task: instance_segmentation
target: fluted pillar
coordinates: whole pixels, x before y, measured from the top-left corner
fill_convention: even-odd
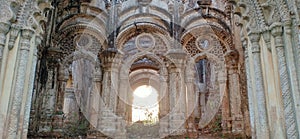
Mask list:
[[[296,116],[293,98],[289,81],[289,77],[287,68],[287,64],[286,59],[283,41],[282,35],[283,35],[282,25],[278,25],[272,28],[272,35],[274,36],[275,42],[275,47],[277,55],[278,64],[278,68],[280,79],[280,84],[282,93],[283,105],[284,107],[285,123],[287,138],[299,138],[299,134],[297,130]]]
[[[250,117],[251,135],[254,139],[256,138],[256,129],[255,116],[255,112],[254,97],[252,87],[252,83],[250,69],[249,55],[248,46],[248,40],[244,38],[242,41],[243,48],[244,48],[245,66],[246,71],[247,85],[248,103],[249,107]]]
[[[20,47],[20,51],[19,51],[17,68],[16,75],[15,83],[15,87],[13,91],[12,98],[11,112],[9,118],[8,130],[8,134],[7,138],[16,138],[17,136],[18,131],[20,128],[18,125],[20,121],[20,114],[22,101],[24,88],[25,86],[24,82],[25,84],[26,71],[28,60],[30,47],[30,40],[33,34],[33,31],[28,29],[24,29],[21,33]]]
[[[257,138],[261,138],[268,139],[270,135],[269,134],[269,129],[267,113],[266,102],[266,95],[264,89],[263,78],[261,60],[260,46],[259,42],[260,38],[260,34],[258,33],[251,33],[248,35],[251,41],[251,46],[250,46],[252,54],[253,62],[253,66],[254,74],[252,75],[254,78],[252,81],[254,82],[255,88],[256,97],[254,98],[256,103],[256,108],[257,113],[255,116],[255,120],[257,120],[256,128]]]

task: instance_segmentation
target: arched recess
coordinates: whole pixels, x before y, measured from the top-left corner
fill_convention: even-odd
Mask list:
[[[124,118],[128,120],[129,122],[131,119],[131,114],[132,94],[134,90],[138,87],[142,85],[150,85],[155,88],[158,92],[158,101],[160,104],[159,108],[164,108],[164,106],[161,106],[164,100],[164,97],[167,97],[166,91],[167,87],[166,77],[167,73],[165,62],[161,60],[161,58],[157,56],[150,54],[141,54],[137,53],[137,54],[133,56],[126,59],[125,60],[120,69],[119,100],[119,104],[125,103],[127,104],[127,108],[120,108],[123,106],[119,105],[118,106],[119,111],[122,111],[126,113]],[[148,67],[138,61],[146,59],[147,59],[150,64],[150,62],[154,64],[152,64]],[[140,64],[141,68],[132,68],[133,66],[131,65],[140,66],[136,64]],[[152,68],[155,66],[157,68]]]
[[[80,115],[84,115],[84,117],[80,117],[88,120],[90,125],[97,127],[97,121],[95,118],[99,113],[99,107],[101,99],[100,95],[101,93],[101,87],[97,85],[96,80],[101,74],[101,70],[99,61],[97,56],[91,52],[81,51],[82,50],[77,50],[66,57],[61,61],[59,69],[60,69],[59,74],[60,77],[63,76],[64,80],[59,80],[59,86],[65,90],[61,90],[60,95],[63,95],[62,100],[64,112],[67,120],[77,120],[73,118]]]
[[[58,52],[61,56],[59,60],[59,65],[58,80],[57,85],[59,89],[57,95],[58,100],[57,104],[64,108],[64,112],[68,112],[70,116],[71,115],[82,115],[81,119],[87,119],[92,127],[97,127],[100,107],[101,99],[100,95],[101,91],[100,81],[102,77],[102,73],[98,56],[99,51],[101,51],[106,43],[106,39],[100,31],[88,26],[84,24],[77,25],[71,25],[62,30],[57,34],[56,39],[55,45],[57,48],[53,47],[49,48],[49,52],[50,51]],[[76,108],[74,112],[66,110],[71,107]],[[69,117],[69,120],[77,121],[76,120],[71,118],[73,117]]]
[[[227,90],[228,85],[226,81],[229,77],[227,73],[227,64],[225,58],[227,52],[234,50],[234,47],[232,43],[232,38],[230,34],[217,27],[208,25],[201,25],[198,27],[196,27],[192,30],[187,30],[185,34],[182,37],[182,43],[185,50],[190,56],[188,63],[190,63],[190,68],[185,70],[187,79],[191,79],[194,81],[190,88],[190,93],[195,93],[194,95],[189,95],[191,100],[191,96],[197,97],[196,104],[188,104],[195,108],[194,115],[198,124],[198,128],[205,128],[214,118],[217,113],[221,110],[222,124],[227,125],[226,121],[230,116],[230,101],[228,97],[229,93]],[[199,74],[197,70],[202,70],[196,65],[202,64],[198,62],[203,60],[210,64],[210,73],[201,73],[204,74],[209,74],[211,81],[213,78],[213,82],[210,82],[211,85],[209,86],[199,81]],[[205,63],[201,65],[205,68]],[[223,31],[225,34],[221,35]],[[227,34],[229,36],[224,36]]]
[[[54,46],[61,50],[59,51],[65,56],[69,55],[69,54],[75,50],[78,44],[79,43],[83,43],[78,45],[82,47],[89,48],[87,47],[92,48],[92,46],[94,50],[88,50],[97,53],[102,49],[106,48],[107,44],[107,41],[105,33],[98,29],[88,24],[78,24],[74,25],[71,25],[65,28],[59,32],[54,36]]]
[[[159,107],[159,103],[161,99],[162,95],[159,95],[162,88],[160,84],[161,82],[158,71],[156,70],[151,69],[147,69],[145,66],[143,69],[139,69],[132,71],[129,75],[129,79],[131,91],[128,94],[129,101],[128,102],[131,107],[132,112],[129,112],[129,114],[133,114],[129,117],[133,120],[136,120],[133,115],[137,113],[134,113],[134,109],[136,111],[142,111],[147,112],[144,110],[156,110],[152,112],[152,117],[147,117],[151,119],[155,117],[159,118],[158,112]],[[139,95],[138,93],[145,93],[147,94],[149,92],[135,92],[139,90],[137,89],[144,86],[149,86],[148,87],[147,91],[151,90],[153,91],[148,95],[144,95],[145,99],[142,94]],[[140,102],[144,100],[144,101],[147,100],[147,102]],[[141,113],[139,114],[145,115],[145,113]],[[157,122],[156,118],[155,121],[151,121],[153,122]],[[155,91],[151,89],[152,87]],[[158,97],[154,97],[152,96],[157,96]],[[136,108],[133,106],[137,106]],[[143,88],[146,89],[145,87]],[[142,90],[145,91],[147,90]]]
[[[195,70],[195,83],[194,81],[196,95],[198,98],[198,105],[199,106],[195,105],[197,110],[198,107],[199,115],[194,115],[198,118],[200,118],[198,127],[203,128],[207,126],[214,118],[217,113],[218,113],[220,109],[224,109],[221,107],[223,104],[223,99],[227,92],[226,91],[226,78],[227,74],[225,65],[224,61],[221,61],[216,55],[209,53],[200,53],[191,58]],[[205,69],[203,74],[206,75],[203,77],[205,81],[201,81],[201,77],[199,77],[201,68],[197,67],[200,63]],[[200,62],[204,62],[207,64],[205,64]]]

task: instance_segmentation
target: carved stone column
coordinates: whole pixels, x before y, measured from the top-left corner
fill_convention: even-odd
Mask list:
[[[27,95],[26,97],[25,95],[25,107],[23,127],[22,134],[21,138],[27,138],[28,129],[29,123],[30,112],[31,108],[32,96],[34,88],[34,84],[36,71],[37,59],[37,48],[39,44],[40,44],[42,39],[41,36],[36,36],[35,39],[35,44],[32,46],[35,47],[30,50],[32,50],[31,57],[31,64],[28,64],[31,66],[28,68],[30,71],[30,73],[28,77],[28,82],[29,86],[27,90],[26,89]]]
[[[168,83],[168,75],[164,75],[163,69],[160,69],[160,74],[161,78],[160,80],[161,82],[159,94],[161,99],[159,102],[159,124],[160,128],[159,130],[159,134],[161,138],[168,136],[169,131],[168,128],[169,119],[167,114],[168,114],[170,110],[169,109],[169,100]]]
[[[187,121],[187,127],[188,137],[195,138],[197,138],[197,132],[195,126],[195,122],[194,111],[196,107],[196,104],[195,104],[197,101],[196,95],[197,97],[194,86],[195,78],[195,71],[192,65],[193,59],[190,59],[188,62],[188,63],[185,68],[185,81],[186,87],[187,103],[186,116],[188,116]]]
[[[101,60],[103,64],[103,78],[102,93],[102,97],[107,108],[113,112],[115,111],[116,105],[116,96],[112,84],[112,67],[114,59],[117,53],[117,50],[114,48],[108,48],[108,49],[103,51],[100,55]]]
[[[185,116],[186,106],[186,93],[183,76],[184,76],[183,72],[184,62],[186,59],[186,53],[179,49],[174,49],[169,51],[167,55],[169,56],[173,63],[169,66],[169,93],[170,113],[169,126],[170,134],[173,135],[181,135],[185,133],[186,131],[185,126],[185,122],[186,114]]]
[[[125,119],[126,119],[126,106],[128,102],[127,97],[128,93],[127,90],[128,92],[128,87],[130,87],[129,82],[128,84],[128,79],[129,78],[123,77],[127,75],[121,75],[120,79],[119,79],[120,81],[119,86],[119,90],[118,94],[119,93],[118,97],[119,97],[118,99],[117,114]]]
[[[296,42],[292,39],[293,32],[292,34],[292,21],[290,20],[286,20],[284,21],[283,22],[283,31],[284,35],[283,35],[285,50],[284,48],[285,53],[285,57],[286,61],[287,69],[289,77],[288,79],[289,79],[291,95],[292,99],[290,100],[293,101],[295,116],[296,117],[295,121],[298,128],[295,130],[297,130],[295,134],[291,133],[291,136],[294,136],[299,138],[300,130],[300,100],[299,102],[300,98],[300,82],[297,77],[297,66],[295,61],[299,61],[299,59],[295,59],[293,51],[295,51],[293,48],[295,45],[292,44]]]
[[[241,109],[241,96],[239,76],[238,69],[238,62],[239,58],[238,53],[237,51],[229,51],[231,52],[227,53],[226,57],[228,72],[229,85],[230,103],[231,116],[232,124],[232,132],[235,133],[242,133],[243,131],[243,117]]]
[[[260,38],[260,34],[256,33],[251,33],[248,35],[251,41],[251,50],[253,59],[254,73],[254,80],[251,80],[254,82],[255,86],[256,97],[254,99],[256,100],[257,104],[255,109],[257,109],[257,114],[255,118],[257,121],[256,128],[257,138],[269,138],[269,130],[267,113],[266,104],[266,98],[264,90],[263,77],[262,71],[260,47],[261,47],[259,43]]]
[[[175,67],[171,67],[169,70],[169,78],[170,76],[169,83],[169,92],[170,92],[169,96],[170,110],[169,128],[170,134],[174,135],[178,135],[183,134],[180,132],[184,132],[181,130],[185,130],[184,128],[185,124],[184,119],[184,113],[180,112],[181,106],[180,102],[181,103],[186,103],[180,101],[181,99],[180,100],[181,95],[183,95],[180,89],[180,80],[181,82],[180,75],[180,71]]]
[[[104,100],[104,105],[101,106],[99,125],[99,130],[100,128],[101,132],[110,137],[118,138],[119,137],[125,134],[125,121],[116,115],[117,101],[117,94],[116,94],[118,90],[115,90],[114,85],[117,85],[113,82],[115,81],[113,78],[112,73],[114,69],[112,69],[114,62],[115,57],[118,51],[114,48],[109,48],[105,50],[100,54],[101,61],[103,64],[103,71],[104,71],[103,75],[102,96],[103,102]]]
[[[1,73],[1,68],[3,55],[3,51],[5,46],[6,40],[6,34],[8,33],[10,25],[9,27],[9,24],[8,24],[1,22],[0,23],[0,71]]]
[[[272,28],[272,35],[274,36],[275,40],[275,48],[277,53],[278,65],[278,69],[280,77],[280,83],[282,94],[283,104],[284,108],[285,122],[287,137],[288,138],[299,138],[299,134],[297,131],[297,127],[296,120],[294,103],[290,85],[286,59],[283,41],[282,35],[283,35],[282,25],[277,25]]]
[[[8,130],[8,134],[7,138],[16,138],[17,136],[18,131],[21,127],[18,126],[20,118],[24,118],[20,116],[21,107],[22,101],[24,88],[25,86],[24,82],[25,84],[26,71],[25,73],[27,66],[29,53],[30,47],[30,40],[33,34],[33,30],[25,29],[21,32],[20,49],[18,57],[18,61],[19,61],[17,65],[16,78],[14,90],[12,96],[12,101],[11,112],[9,118]]]
[[[0,101],[0,107],[1,105],[0,114],[0,138],[2,137],[3,133],[4,132],[5,132],[4,128],[5,124],[5,120],[7,115],[8,103],[7,98],[9,98],[9,94],[7,92],[3,91],[1,91],[3,88],[3,84],[5,73],[4,74],[5,69],[5,61],[7,61],[5,57],[3,57],[4,53],[4,49],[6,41],[6,34],[7,34],[9,30],[9,26],[4,23],[0,23],[0,96],[1,94]],[[4,65],[3,67],[1,66]],[[3,60],[4,62],[2,62]]]
[[[98,120],[101,109],[101,103],[103,103],[101,97],[101,90],[102,72],[100,67],[100,63],[95,63],[97,64],[95,70],[93,81],[93,90],[90,96],[91,100],[90,102],[89,115],[90,128],[88,132],[88,138],[96,138],[99,134],[100,133],[97,128],[98,128]]]
[[[77,118],[79,117],[76,117],[78,113],[77,103],[75,95],[74,90],[73,88],[65,88],[64,97],[63,111],[64,115],[64,124],[68,124],[73,122],[79,119]]]
[[[254,102],[254,98],[252,88],[252,82],[250,72],[250,68],[248,46],[248,40],[244,38],[242,41],[243,49],[244,47],[245,65],[246,70],[247,86],[248,101],[249,107],[250,117],[251,133],[252,138],[256,138],[256,130],[255,115],[254,106],[255,108]]]
[[[224,90],[224,95],[222,101],[222,129],[223,133],[230,133],[231,131],[231,126],[232,128],[231,122],[232,120],[230,116],[231,115],[230,112],[230,100],[229,91],[227,88],[225,92]],[[200,97],[202,98],[201,103],[203,103],[202,106],[205,107],[205,99],[205,93],[201,93],[202,96]],[[202,107],[202,113],[204,112],[204,108],[203,109]],[[227,77],[226,78],[227,80]]]
[[[64,114],[63,112],[64,100],[65,93],[66,89],[65,88],[67,83],[68,77],[69,79],[68,74],[66,74],[65,70],[63,65],[57,66],[59,65],[52,65],[56,67],[52,67],[57,69],[57,70],[53,69],[53,71],[57,73],[58,70],[57,86],[56,99],[55,104],[55,111],[53,115],[52,124],[53,133],[60,134],[62,134],[63,130],[62,132]],[[52,79],[55,80],[57,79]]]

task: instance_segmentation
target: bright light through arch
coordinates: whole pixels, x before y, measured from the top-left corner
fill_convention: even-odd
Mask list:
[[[158,102],[158,93],[156,89],[151,86],[147,85],[142,85],[135,89],[133,93],[133,97],[132,114],[132,122],[151,120],[154,123],[158,121],[158,113],[159,109]],[[149,116],[149,112],[150,113],[152,114],[150,118]]]

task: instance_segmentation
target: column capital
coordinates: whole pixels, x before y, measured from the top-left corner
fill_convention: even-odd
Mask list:
[[[242,39],[242,46],[244,50],[244,55],[247,59],[248,55],[248,39],[244,37]]]
[[[268,49],[269,50],[271,51],[271,33],[269,29],[267,30],[265,30],[262,34],[263,37],[265,42]]]
[[[8,30],[9,32],[10,26],[8,23],[0,22],[0,33],[5,34],[7,34]]]
[[[38,35],[36,35],[35,44],[37,47],[40,43],[41,45],[42,40],[43,40],[42,36]]]
[[[25,50],[29,51],[30,47],[30,39],[32,38],[34,31],[30,29],[22,29],[21,32],[21,36],[22,38],[20,42],[21,46],[22,51],[23,50]]]
[[[27,40],[31,39],[32,35],[33,37],[34,31],[30,29],[22,29],[21,32],[22,38]]]
[[[249,32],[248,34],[250,41],[254,43],[258,43],[260,39],[261,35],[260,33],[256,32]]]
[[[19,27],[15,26],[11,26],[10,30],[9,34],[10,32],[10,34],[9,42],[8,47],[10,51],[14,46],[15,41],[18,35],[18,34],[20,31]]]
[[[104,69],[104,70],[108,70],[112,68],[112,64],[114,61],[115,57],[118,53],[118,50],[115,48],[108,48],[99,53],[99,57],[101,60],[102,65]]]
[[[237,69],[238,64],[239,60],[239,54],[237,50],[231,50],[227,52],[226,51],[225,56],[226,64],[229,69]]]
[[[242,43],[242,46],[245,50],[247,47],[248,43],[248,39],[244,37],[241,39]]]
[[[251,42],[251,48],[250,46],[252,53],[259,53],[260,51],[260,47],[259,42],[261,35],[260,33],[253,33],[255,32],[251,33],[251,31],[248,35]]]
[[[278,24],[272,24],[271,27],[271,32],[274,37],[281,36],[283,32],[282,26],[279,22]]]
[[[6,38],[6,34],[8,33],[10,26],[10,25],[6,23],[0,22],[0,48],[1,46],[4,47]]]
[[[274,24],[272,27],[272,34],[275,38],[275,47],[281,47],[285,46],[283,44],[283,37],[282,39],[283,31],[283,25],[282,27],[281,23],[277,23],[279,24]]]

